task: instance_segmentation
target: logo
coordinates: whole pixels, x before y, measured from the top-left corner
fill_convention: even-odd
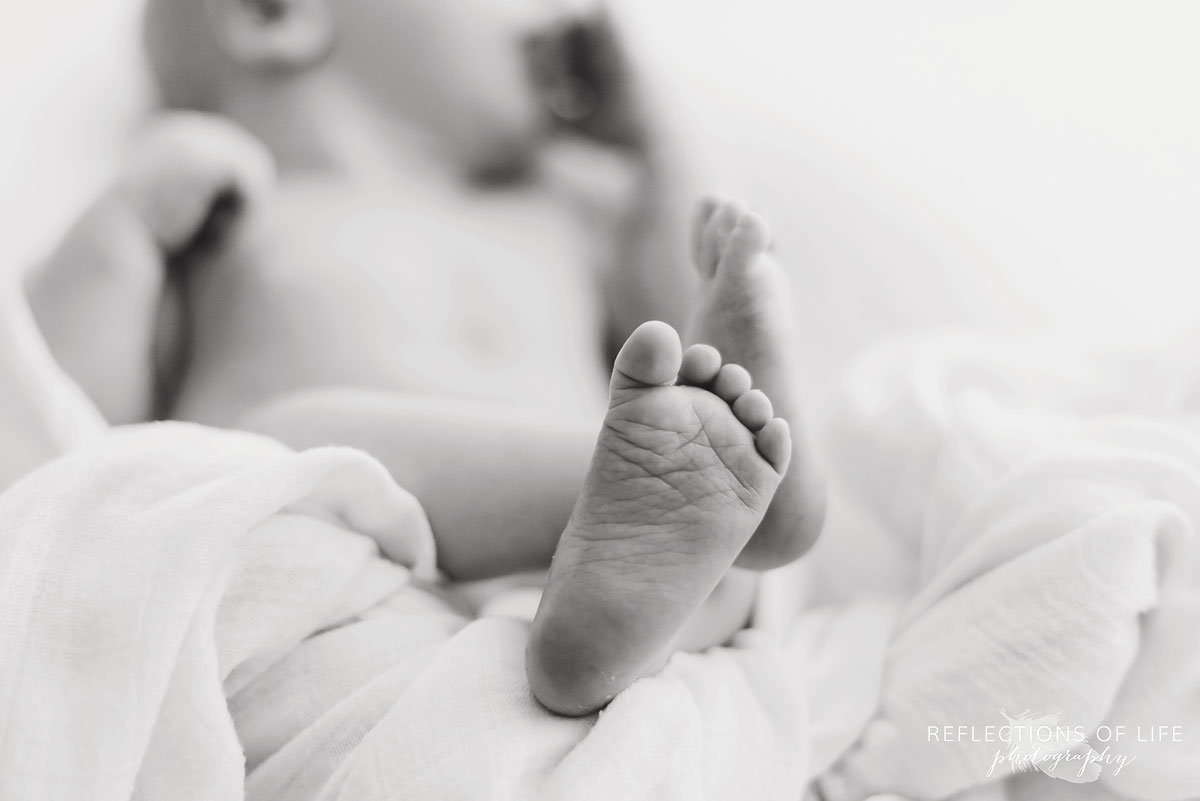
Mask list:
[[[1062,713],[1056,710],[1040,715],[1032,715],[1028,709],[1013,717],[1001,708],[1001,714],[1006,722],[998,731],[999,740],[1008,747],[996,749],[986,776],[991,777],[1000,769],[1006,769],[1013,773],[1040,771],[1051,777],[1074,783],[1091,783],[1099,778],[1108,759],[1107,749],[1103,752],[1096,752],[1081,727],[1062,726]],[[1122,754],[1113,773],[1118,773],[1129,762]]]
[[[1062,712],[1056,709],[1034,714],[1030,708],[1013,715],[1000,708],[1000,716],[996,725],[930,726],[927,732],[928,742],[955,743],[994,743],[985,777],[989,778],[1006,773],[1041,772],[1053,778],[1073,783],[1093,783],[1106,773],[1116,776],[1138,757],[1122,749],[1122,743],[1182,742],[1183,730],[1182,726],[1100,726],[1089,732],[1084,727],[1065,724]]]

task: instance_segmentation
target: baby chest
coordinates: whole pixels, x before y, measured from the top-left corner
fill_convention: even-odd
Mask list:
[[[420,374],[435,365],[439,384],[454,386],[456,374],[522,378],[523,374],[574,369],[599,353],[600,323],[587,249],[552,213],[538,213],[533,205],[432,202],[417,203],[394,197],[302,194],[282,197],[250,233],[237,258],[221,266],[208,278],[206,295],[220,339],[236,337],[239,352],[261,347],[315,380],[391,385],[387,373]]]

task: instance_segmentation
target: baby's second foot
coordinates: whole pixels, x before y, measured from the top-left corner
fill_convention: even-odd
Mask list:
[[[726,360],[746,367],[757,386],[771,398],[777,414],[790,423],[794,446],[792,464],[762,522],[736,561],[739,566],[762,569],[784,565],[806,552],[820,532],[824,516],[824,484],[807,443],[803,442],[799,414],[799,402],[789,350],[793,347],[787,280],[779,264],[766,252],[770,237],[764,220],[735,203],[708,201],[702,204],[693,237],[694,258],[702,283],[700,302],[688,339],[714,345]],[[742,378],[749,388],[749,376]]]
[[[584,488],[558,546],[532,632],[527,657],[530,685],[537,698],[552,711],[576,716],[594,711],[638,678],[661,666],[669,645],[686,619],[716,586],[763,517],[790,459],[791,440],[787,422],[774,416],[770,400],[741,380],[746,371],[723,363],[716,349],[698,344],[682,354],[677,333],[665,323],[645,323],[632,334],[617,357],[611,385],[610,404]]]

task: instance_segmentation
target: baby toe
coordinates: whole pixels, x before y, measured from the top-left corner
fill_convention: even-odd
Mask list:
[[[679,373],[680,383],[696,386],[703,386],[709,384],[717,375],[721,367],[721,355],[713,346],[702,344],[689,346],[683,354],[682,364]]]
[[[748,429],[753,432],[760,431],[774,416],[772,405],[768,397],[761,390],[752,389],[735,400],[731,407],[738,420]]]
[[[750,391],[752,383],[751,377],[747,370],[739,365],[733,364],[726,364],[720,368],[712,384],[711,391],[727,403],[732,405],[738,398]]]
[[[720,203],[711,216],[701,235],[697,265],[702,275],[709,276],[714,274],[721,259],[726,241],[744,212],[743,206],[735,201],[728,201]]]
[[[764,252],[770,243],[770,234],[766,223],[759,215],[752,213],[743,214],[728,237],[717,269],[722,272],[743,270],[749,266],[755,258]]]
[[[781,475],[785,473],[789,465],[792,451],[792,444],[789,425],[783,418],[775,417],[768,421],[757,433],[755,438],[758,452]]]

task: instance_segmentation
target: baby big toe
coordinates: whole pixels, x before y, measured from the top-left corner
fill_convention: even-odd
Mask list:
[[[752,263],[754,259],[765,251],[770,241],[769,230],[765,222],[759,215],[752,213],[745,213],[739,220],[727,238],[717,271],[723,274],[743,271]]]
[[[741,204],[735,201],[721,202],[709,218],[707,225],[701,233],[698,264],[701,274],[707,277],[713,276],[718,267],[727,239],[736,226],[739,218],[746,212]]]
[[[633,387],[661,385],[675,380],[681,367],[682,347],[677,333],[667,322],[651,321],[642,324],[631,334],[616,357],[612,383],[615,390]]]

